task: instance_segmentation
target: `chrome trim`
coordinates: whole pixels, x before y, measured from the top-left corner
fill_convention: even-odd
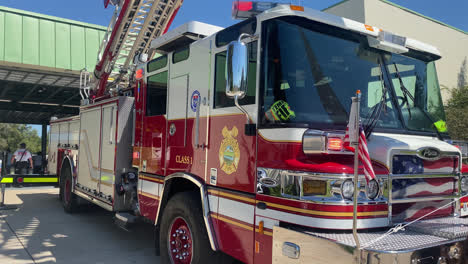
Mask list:
[[[326,137],[325,132],[316,130],[307,130],[303,135],[303,152],[306,154],[320,154],[326,151],[326,144],[327,140]]]
[[[298,171],[292,171],[260,167],[256,169],[263,172],[257,174],[257,193],[282,198],[304,201],[321,204],[334,205],[348,205],[352,204],[352,199],[344,199],[341,194],[341,186],[344,181],[349,179],[353,180],[353,175],[343,174],[337,174],[317,173]],[[359,205],[378,204],[386,203],[387,199],[384,195],[384,190],[386,190],[386,175],[378,175],[379,189],[379,194],[376,199],[370,199],[367,197],[366,184],[366,179],[364,175],[359,175],[359,193],[358,201]],[[314,180],[325,181],[327,190],[325,195],[304,195],[304,189],[303,182],[306,180]],[[279,186],[271,187],[267,185],[262,185],[263,181],[279,182]]]
[[[406,203],[421,202],[426,201],[443,200],[450,199],[454,199],[460,197],[457,195],[447,195],[443,196],[427,196],[423,197],[407,198],[396,199],[394,200],[393,201],[394,204]]]
[[[159,217],[161,210],[161,205],[166,197],[165,188],[167,183],[174,178],[182,178],[190,181],[196,185],[200,190],[201,201],[204,221],[211,247],[213,251],[218,251],[218,246],[214,236],[213,227],[209,213],[210,211],[208,195],[206,185],[194,176],[179,172],[165,177],[164,182],[161,193],[162,193],[158,206],[158,210],[156,215],[155,224],[156,226],[158,223]]]
[[[392,181],[393,180],[403,179],[420,178],[450,178],[450,177],[454,178],[458,178],[459,176],[456,174],[431,174],[427,173],[429,174],[391,174]]]
[[[353,155],[353,152],[348,151],[344,149],[341,151],[329,151],[327,146],[328,138],[339,138],[343,140],[345,136],[345,134],[341,132],[327,132],[319,130],[315,130],[309,129],[304,132],[302,142],[303,152],[306,154],[320,154],[324,153],[329,154],[340,154]]]
[[[413,155],[427,161],[427,159],[420,157],[419,151],[425,148],[420,148],[417,150],[409,150],[393,149],[390,153],[388,163],[389,172],[388,183],[388,213],[389,223],[393,225],[393,212],[392,210],[393,204],[428,201],[441,200],[454,199],[460,197],[460,182],[462,162],[461,156],[459,152],[447,151],[440,151],[439,149],[440,155],[436,160],[449,157],[458,157],[458,167],[455,167],[452,173],[438,173],[416,174],[393,174],[393,165],[394,157],[398,155]],[[393,191],[393,180],[406,179],[414,179],[417,178],[423,179],[426,178],[453,178],[456,180],[454,194],[443,196],[431,196],[412,198],[393,199],[392,195]],[[459,215],[461,210],[458,201],[455,206],[453,216]]]
[[[438,148],[432,147],[423,147],[416,150],[416,152],[417,154],[415,155],[422,159],[427,160],[433,161],[438,160],[441,158],[441,152]],[[427,157],[427,154],[431,154],[436,152],[436,156],[432,157]],[[425,153],[428,151],[433,153]]]
[[[282,254],[287,257],[293,259],[298,259],[300,256],[300,247],[297,245],[291,242],[284,242],[282,246]]]
[[[107,210],[112,212],[113,211],[113,207],[110,205],[101,201],[100,200],[93,197],[76,189],[72,192],[74,193],[82,198],[95,204]]]

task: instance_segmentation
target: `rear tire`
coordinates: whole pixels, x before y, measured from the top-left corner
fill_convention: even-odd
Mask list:
[[[199,194],[192,192],[176,193],[169,201],[162,214],[159,242],[160,248],[160,252],[162,263],[185,264],[191,263],[195,264],[216,263],[219,258],[218,254],[211,249],[202,213]]]
[[[77,199],[76,195],[72,192],[73,181],[70,169],[68,168],[62,168],[60,175],[60,192],[62,204],[65,212],[70,214],[76,211],[77,207]]]

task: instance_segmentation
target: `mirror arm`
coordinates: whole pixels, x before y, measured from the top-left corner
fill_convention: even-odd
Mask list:
[[[234,98],[234,101],[236,106],[240,111],[246,115],[247,124],[252,124],[250,117],[248,113],[243,107],[239,105],[238,101],[238,97],[237,94]]]

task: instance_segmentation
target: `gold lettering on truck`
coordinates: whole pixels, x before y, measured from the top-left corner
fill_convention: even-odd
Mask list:
[[[176,163],[183,164],[193,164],[193,160],[192,157],[188,156],[186,156],[176,155]]]

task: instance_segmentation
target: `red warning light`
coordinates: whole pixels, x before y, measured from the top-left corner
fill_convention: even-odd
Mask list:
[[[247,2],[243,1],[239,1],[238,4],[237,9],[240,11],[248,11],[252,10],[253,6],[253,3],[250,1]]]
[[[144,72],[143,68],[141,68],[137,70],[135,74],[135,78],[138,80],[143,78]]]

